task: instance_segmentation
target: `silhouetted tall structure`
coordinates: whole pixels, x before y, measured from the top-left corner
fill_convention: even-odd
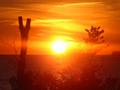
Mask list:
[[[24,90],[24,86],[25,72],[26,62],[27,48],[28,35],[29,37],[28,33],[29,34],[31,19],[29,18],[27,18],[26,26],[24,28],[22,16],[19,17],[18,18],[19,23],[19,27],[21,38],[21,45],[20,60],[18,62],[18,69],[17,73],[18,87],[19,90]]]

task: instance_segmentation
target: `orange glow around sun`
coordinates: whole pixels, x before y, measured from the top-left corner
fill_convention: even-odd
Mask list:
[[[59,54],[65,53],[66,49],[67,51],[68,43],[63,40],[57,40],[53,42],[52,45],[52,51],[53,49],[54,53]]]

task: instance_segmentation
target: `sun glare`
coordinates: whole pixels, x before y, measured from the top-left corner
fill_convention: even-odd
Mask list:
[[[68,43],[62,40],[57,40],[55,41],[54,41],[52,45],[52,49],[55,53],[60,54],[64,53],[66,50],[68,45],[66,44]]]

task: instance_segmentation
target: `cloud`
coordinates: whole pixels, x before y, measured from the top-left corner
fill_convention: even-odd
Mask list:
[[[16,7],[20,5],[31,4],[51,4],[56,3],[54,4],[59,3],[72,2],[74,1],[71,0],[0,0],[0,6],[7,6],[5,7],[10,6],[14,7],[15,6]],[[76,1],[77,1],[78,0],[76,0]]]
[[[42,0],[34,1],[32,0],[28,2],[27,0],[26,1],[22,1],[22,0],[20,2],[16,0],[12,0],[10,3],[10,0],[0,0],[0,4],[3,6],[0,6],[0,12],[3,12],[1,13],[0,14],[0,22],[9,22],[9,24],[13,25],[13,23],[17,22],[17,18],[20,14],[21,15],[26,19],[28,17],[32,18],[33,22],[35,21],[33,20],[40,20],[36,22],[38,23],[36,24],[35,22],[34,25],[35,27],[35,23],[38,27],[40,22],[42,26],[45,23],[43,22],[48,22],[46,19],[52,20],[51,19],[64,20],[68,19],[73,21],[77,26],[84,26],[88,27],[91,25],[99,25],[104,26],[107,31],[105,32],[110,32],[109,35],[114,32],[114,36],[116,33],[120,33],[120,31],[118,31],[118,28],[120,28],[119,24],[120,20],[120,1],[118,0],[108,0],[110,1],[96,0],[76,0],[72,1],[72,0],[51,0],[45,0],[47,1]],[[52,24],[46,24],[50,29],[51,25]],[[40,21],[43,19],[45,19],[44,21]],[[71,24],[72,23],[68,24],[71,25]],[[0,27],[2,27],[1,25]],[[59,28],[59,25],[58,26]],[[67,26],[66,27],[67,29]],[[79,28],[78,29],[79,31]],[[114,31],[113,30],[114,28]]]
[[[101,2],[90,2],[88,3],[70,3],[61,5],[57,5],[50,9],[50,12],[52,12],[56,14],[59,14],[59,17],[61,14],[64,18],[65,15],[66,19],[68,16],[68,18],[72,18],[79,22],[80,20],[81,24],[83,22],[88,22],[86,23],[90,22],[90,23],[94,22],[92,23],[96,22],[100,22],[108,19],[110,15],[109,16],[109,11],[107,11],[107,9],[103,3]]]

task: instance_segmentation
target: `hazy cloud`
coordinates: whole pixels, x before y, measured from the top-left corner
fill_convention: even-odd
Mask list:
[[[0,0],[0,36],[3,35],[3,31],[5,33],[4,29],[9,31],[8,33],[11,34],[10,32],[12,32],[8,29],[13,29],[15,32],[16,27],[11,26],[14,25],[18,24],[17,21],[17,17],[23,15],[25,20],[28,17],[32,18],[33,27],[34,26],[39,26],[39,24],[41,29],[41,24],[43,27],[42,29],[47,29],[49,30],[45,33],[49,32],[54,29],[58,30],[58,28],[62,30],[63,28],[65,29],[73,29],[73,31],[79,31],[81,27],[90,27],[90,25],[99,25],[105,28],[105,37],[108,39],[105,41],[109,41],[112,43],[119,43],[120,41],[119,37],[120,33],[120,0]],[[75,23],[75,27],[73,28],[69,28],[68,24],[69,25],[72,26],[73,24],[73,27]],[[69,23],[64,20],[70,20],[70,22]],[[31,33],[34,33],[35,32],[35,28],[34,31]],[[62,27],[65,25],[67,27]],[[57,26],[57,28],[55,27],[53,26]],[[44,27],[45,25],[47,28]],[[57,33],[58,32],[54,31],[55,32]],[[58,23],[60,24],[55,24]],[[52,25],[52,30],[51,28]]]

